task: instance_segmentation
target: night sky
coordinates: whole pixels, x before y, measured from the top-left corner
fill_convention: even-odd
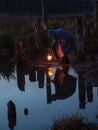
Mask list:
[[[41,0],[29,0],[29,3],[28,0],[0,0],[0,11],[1,13],[5,12],[10,13],[24,13],[28,12],[31,13],[29,12],[39,13],[40,10],[41,12]]]
[[[93,10],[93,1],[91,0],[70,0],[72,1],[66,0],[46,0],[47,4],[47,12],[52,13],[58,14],[67,13],[73,13],[71,12],[75,13],[79,12],[79,13],[83,12],[83,11],[88,13],[89,12]],[[29,14],[41,14],[42,11],[41,6],[41,0],[0,0],[0,13],[11,13],[22,14],[20,13],[24,14],[28,13]]]

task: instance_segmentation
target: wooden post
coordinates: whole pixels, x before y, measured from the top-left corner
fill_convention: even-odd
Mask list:
[[[45,0],[41,0],[42,6],[42,14],[43,26],[44,29],[47,29],[48,24],[47,19],[47,1]]]
[[[94,14],[93,12],[94,18],[94,28],[96,28],[96,0],[94,0]]]
[[[78,58],[81,59],[79,60],[84,59],[84,18],[85,17],[81,16],[77,18],[76,21],[77,26],[76,31],[76,33],[78,37],[78,43],[77,47],[79,48],[77,48]]]

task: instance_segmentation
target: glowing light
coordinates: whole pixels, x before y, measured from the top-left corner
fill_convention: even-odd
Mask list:
[[[47,60],[50,61],[52,60],[52,54],[49,53],[47,56]]]
[[[48,77],[50,77],[50,79],[53,75],[53,69],[52,68],[48,68]]]

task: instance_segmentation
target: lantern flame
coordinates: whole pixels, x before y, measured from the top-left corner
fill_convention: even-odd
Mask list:
[[[52,54],[49,53],[47,56],[47,60],[50,61],[52,60]]]

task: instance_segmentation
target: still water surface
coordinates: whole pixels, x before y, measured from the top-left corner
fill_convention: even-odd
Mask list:
[[[71,66],[69,68],[56,66],[42,67],[44,66],[33,66],[30,64],[21,65],[17,64],[18,65],[12,64],[4,64],[6,65],[1,65],[0,68],[4,68],[5,69],[0,69],[1,73],[0,74],[0,130],[44,130],[49,129],[52,125],[54,120],[65,116],[69,116],[75,114],[81,114],[86,117],[87,120],[91,122],[98,122],[98,90],[96,82],[96,76],[98,80],[98,69],[97,71],[83,72],[79,72],[76,70]],[[51,76],[48,75],[50,74]]]

